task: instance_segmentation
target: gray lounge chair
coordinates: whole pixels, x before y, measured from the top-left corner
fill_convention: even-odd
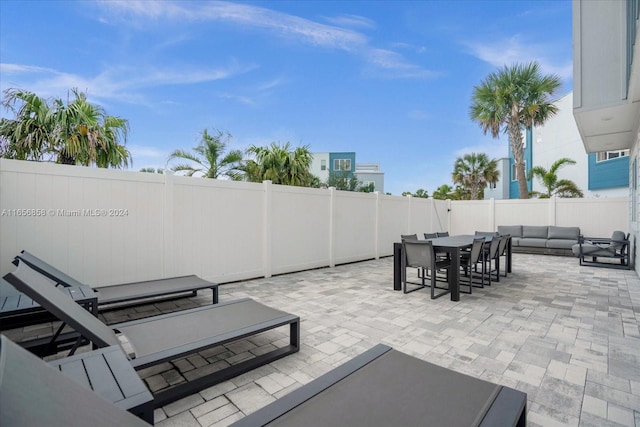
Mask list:
[[[116,304],[120,307],[127,305],[139,304],[151,298],[166,296],[196,295],[198,290],[211,289],[213,293],[213,304],[218,303],[218,285],[204,280],[194,275],[169,278],[96,287],[92,288],[98,293],[98,308],[104,308],[109,305]],[[16,258],[60,285],[67,287],[74,286],[83,286],[84,284],[71,277],[34,255],[26,251],[22,251]]]
[[[0,334],[0,423],[3,427],[26,426],[60,426],[79,427],[146,426],[150,425],[140,419],[87,389],[75,381],[65,376],[57,369],[49,365]]]
[[[579,243],[572,246],[572,253],[579,258],[579,265],[630,269],[629,246],[629,234],[625,235],[623,231],[614,231],[610,239],[604,238],[587,238],[579,237]],[[615,261],[613,262],[597,261],[599,257]],[[586,259],[591,257],[591,261]]]
[[[526,427],[526,393],[465,375],[410,356],[384,345],[378,345],[322,376],[233,424],[234,427],[277,426],[300,426],[311,427],[344,426],[356,427],[419,426],[477,426]]]
[[[137,370],[196,353],[205,349],[241,339],[283,326],[290,326],[290,344],[196,379],[180,384],[154,394],[154,403],[156,407],[188,395],[293,353],[299,351],[300,317],[266,306],[248,298],[185,310],[108,326],[46,282],[42,275],[22,263],[15,271],[4,276],[5,280],[40,304],[46,309],[80,334],[76,344],[80,345],[82,336],[97,348],[115,345],[121,345],[129,357],[131,365]]]

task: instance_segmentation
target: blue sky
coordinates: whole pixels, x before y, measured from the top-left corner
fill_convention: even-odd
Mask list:
[[[202,129],[218,129],[233,134],[231,148],[290,142],[293,146],[308,145],[315,152],[355,151],[357,162],[380,163],[385,176],[385,191],[396,195],[423,187],[430,193],[442,184],[451,184],[451,171],[456,157],[475,151],[498,157],[507,156],[507,137],[494,140],[468,118],[472,87],[503,65],[537,60],[545,73],[559,74],[564,84],[557,98],[572,90],[571,1],[279,1],[244,2],[184,1],[4,1],[0,2],[0,89],[16,87],[32,91],[43,97],[66,97],[69,89],[76,87],[88,94],[90,101],[103,106],[109,114],[129,119],[131,129],[127,145],[133,155],[133,171],[145,167],[164,167],[169,153],[178,148],[189,149],[197,144]]]

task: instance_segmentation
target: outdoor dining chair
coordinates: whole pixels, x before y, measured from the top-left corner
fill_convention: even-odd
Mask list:
[[[507,234],[500,237],[500,241],[498,251],[498,258],[504,257],[504,262],[500,262],[498,259],[498,265],[503,271],[502,277],[507,277],[507,255],[508,257],[507,250],[508,244],[511,237]],[[497,280],[495,281],[499,281],[500,275],[498,271]]]
[[[403,260],[404,265],[402,269],[403,275],[403,292],[406,294],[426,287],[426,280],[425,273],[428,269],[430,273],[429,277],[431,292],[431,298],[435,299],[450,292],[449,287],[442,287],[437,285],[438,279],[437,272],[445,269],[447,278],[452,265],[450,260],[442,259],[438,259],[435,254],[433,246],[430,241],[415,241],[405,240],[403,243],[403,251],[404,255]],[[408,289],[407,284],[406,269],[409,267],[420,268],[423,272],[420,284],[412,289]],[[436,293],[436,289],[442,290],[443,292]]]
[[[462,253],[460,261],[460,266],[464,271],[464,279],[460,277],[460,285],[464,285],[469,288],[466,291],[460,290],[461,293],[472,294],[472,287],[484,287],[486,273],[484,259],[484,251],[485,237],[476,237],[473,241],[470,251]],[[477,273],[477,266],[481,265],[481,272]],[[479,277],[480,281],[473,281]]]
[[[502,239],[497,237],[493,237],[493,238],[487,248],[486,244],[483,250],[483,263],[485,264],[484,271],[488,280],[487,284],[490,286],[495,272],[496,281],[499,281],[499,274],[498,261],[500,244]]]

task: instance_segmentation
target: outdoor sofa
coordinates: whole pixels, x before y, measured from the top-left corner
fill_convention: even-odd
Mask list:
[[[66,292],[95,312],[106,309],[142,304],[162,298],[173,298],[187,296],[195,296],[199,290],[211,289],[213,305],[219,302],[218,284],[206,281],[197,276],[192,275],[145,281],[103,286],[92,288],[82,283],[36,256],[27,251],[23,251],[13,259],[16,266],[20,261],[26,264],[52,281],[51,285],[64,287]],[[51,321],[51,316],[38,303],[23,295],[0,296],[0,330],[3,330]],[[89,304],[89,298],[97,298],[96,303]]]
[[[240,420],[231,426],[238,427],[273,426],[287,426],[324,427],[328,426],[373,427],[404,426],[474,426],[526,427],[526,394],[508,387],[471,377],[419,359],[380,344]]]
[[[80,335],[70,353],[86,339],[97,349],[119,344],[125,351],[134,369],[138,370],[193,354],[206,349],[242,339],[284,326],[289,326],[289,344],[193,380],[184,382],[154,394],[154,405],[158,407],[196,392],[298,351],[300,346],[300,317],[267,306],[248,298],[194,308],[107,326],[92,314],[50,285],[40,273],[21,263],[16,270],[4,276],[5,280],[37,302]]]
[[[498,227],[498,235],[511,235],[512,252],[518,252],[533,253],[551,255],[560,255],[573,256],[572,247],[579,242],[581,236],[579,227],[543,226],[513,225],[502,225]]]

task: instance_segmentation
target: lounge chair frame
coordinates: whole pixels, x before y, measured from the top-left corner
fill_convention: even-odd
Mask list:
[[[259,334],[283,326],[289,325],[289,344],[210,374],[172,387],[154,394],[154,406],[158,407],[186,396],[291,354],[300,351],[300,317],[263,305],[248,298],[184,310],[108,326],[60,292],[46,283],[37,281],[40,274],[26,270],[9,273],[3,277],[20,291],[32,298],[58,318],[79,333],[74,350],[84,338],[93,344],[95,349],[122,344],[123,337],[128,337],[130,341],[122,346],[130,356],[129,344],[137,355],[130,360],[131,365],[137,370],[199,352],[206,349]]]
[[[382,425],[452,425],[450,415],[458,411],[469,411],[465,417],[475,420],[464,425],[526,427],[526,393],[464,375],[399,352],[385,345],[379,344],[331,371],[234,423],[232,427],[278,426],[303,425],[308,426],[329,425],[341,425],[374,427]],[[429,414],[436,418],[441,417],[437,424],[424,419],[424,403],[432,400],[436,402],[431,408],[435,408],[438,414]],[[465,402],[460,396],[471,391],[480,390],[482,394],[477,402],[464,407]],[[438,386],[444,382],[454,384],[445,394]],[[400,364],[408,370],[409,375],[396,371],[389,371]],[[372,386],[371,382],[379,381],[384,376],[390,381]],[[400,384],[404,380],[411,378],[414,373],[417,379]],[[367,375],[377,375],[376,379],[368,380]],[[396,381],[394,372],[403,378]],[[353,389],[370,386],[358,392]],[[460,387],[460,393],[449,393]],[[386,390],[396,391],[395,396]],[[381,371],[388,371],[382,375],[378,375]]]
[[[219,302],[218,284],[206,281],[194,275],[188,275],[169,278],[104,286],[92,288],[98,293],[98,309],[119,308],[125,306],[146,303],[151,299],[159,297],[178,298],[185,296],[196,296],[198,290],[211,289],[213,296],[213,305]],[[84,284],[80,282],[27,251],[23,250],[16,258],[55,282],[59,285],[67,287],[74,286],[83,286]]]
[[[631,269],[630,254],[630,243],[629,236],[629,232],[623,240],[614,240],[610,238],[585,238],[580,235],[578,243],[580,252],[576,255],[579,259],[579,266],[585,266],[602,267],[618,269]],[[583,253],[583,244],[588,244],[597,246],[601,245],[603,250],[594,254],[590,253]],[[612,262],[606,262],[598,261],[598,258],[602,258],[614,260],[618,260],[620,264]],[[607,247],[614,244],[618,245],[618,248],[610,252],[606,253]]]
[[[38,359],[4,336],[0,334],[0,423],[3,427],[26,426],[59,426],[74,427],[149,426],[146,422],[86,388],[57,369]],[[130,383],[137,382],[144,389],[143,381],[136,377],[128,379]],[[147,421],[152,421],[153,412],[150,420],[147,416]]]

